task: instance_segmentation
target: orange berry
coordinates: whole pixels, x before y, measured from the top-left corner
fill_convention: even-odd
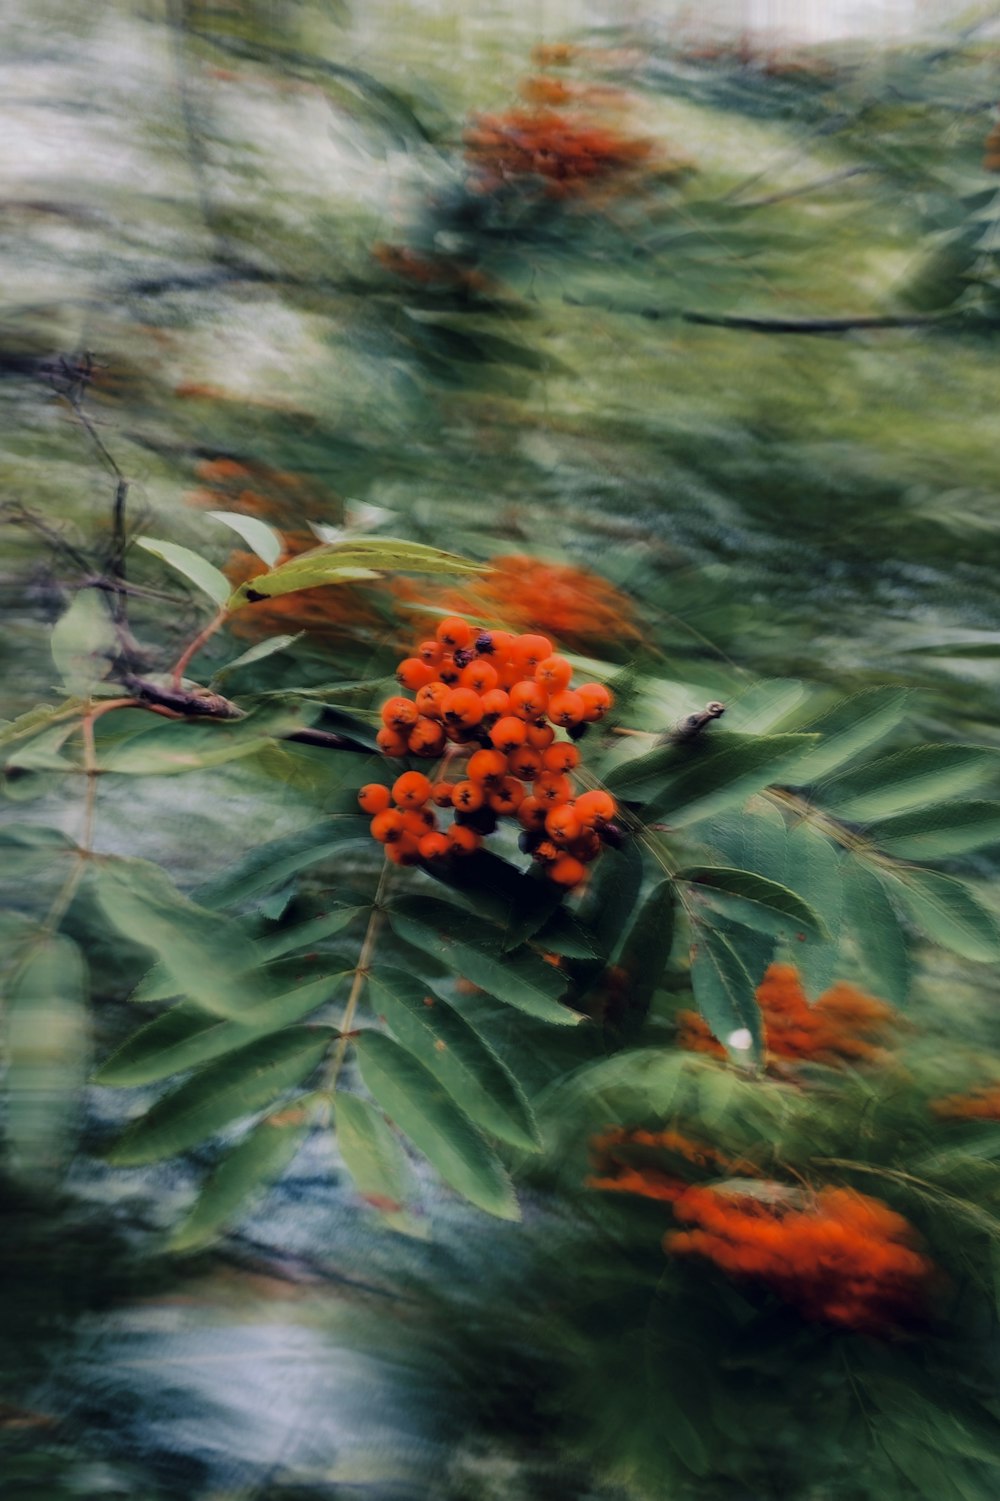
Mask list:
[[[580,836],[570,841],[567,846],[567,852],[582,862],[589,863],[601,852],[601,840],[598,834],[593,830],[584,828]]]
[[[562,844],[569,843],[580,835],[583,828],[571,802],[554,807],[548,814],[545,821],[546,831],[553,839]]]
[[[404,833],[398,841],[385,846],[386,857],[394,863],[405,866],[417,864],[419,857],[419,842],[416,837],[408,833]]]
[[[500,718],[490,731],[490,738],[493,746],[504,753],[508,753],[523,745],[526,739],[527,729],[523,720],[513,715],[509,715]]]
[[[534,672],[539,663],[552,655],[552,643],[543,635],[525,634],[515,638],[510,654],[516,662],[528,670],[526,676]]]
[[[534,852],[534,858],[543,863],[547,863],[552,862],[560,858],[561,852],[557,846],[550,840],[544,840],[537,847]]]
[[[403,816],[397,809],[388,809],[376,815],[371,821],[370,830],[373,838],[382,843],[389,843],[398,840],[404,833]]]
[[[359,804],[362,810],[373,815],[383,812],[388,808],[391,800],[389,789],[381,783],[369,783],[359,789],[357,796]]]
[[[460,617],[448,617],[440,622],[436,631],[437,640],[452,651],[468,647],[472,639],[472,630],[468,623]]]
[[[511,661],[497,662],[498,678],[498,686],[502,689],[508,691],[524,678],[523,671],[519,664]]]
[[[425,806],[418,809],[411,809],[403,812],[403,824],[404,832],[412,835],[418,839],[436,828],[436,817],[431,809]]]
[[[613,703],[613,696],[603,684],[589,683],[581,686],[577,691],[584,704],[584,712],[583,717],[586,722],[592,722],[602,719]]]
[[[473,689],[478,694],[483,695],[496,687],[498,676],[497,670],[488,660],[478,659],[468,664],[462,671],[460,679],[460,685]]]
[[[419,771],[409,771],[398,777],[392,786],[392,796],[397,806],[408,808],[417,808],[423,806],[431,795],[432,785],[428,777]]]
[[[550,772],[544,772],[533,782],[533,795],[550,809],[569,801],[572,795],[572,786],[567,776]]]
[[[529,723],[527,731],[527,742],[531,747],[542,751],[554,742],[554,731],[551,725],[540,720],[534,723]]]
[[[442,701],[442,706],[445,719],[449,724],[463,728],[471,728],[482,720],[483,714],[481,699],[473,689],[465,687],[458,687],[450,690]]]
[[[485,791],[482,784],[471,780],[466,780],[456,784],[452,792],[452,802],[455,809],[464,812],[473,812],[482,807],[485,800]]]
[[[570,742],[561,742],[550,746],[542,752],[542,762],[545,770],[557,773],[566,773],[578,766],[580,761],[580,753],[577,747]]]
[[[436,720],[426,717],[420,717],[408,736],[408,750],[415,755],[430,757],[439,755],[444,746],[445,736],[444,727]]]
[[[470,854],[480,847],[481,837],[473,830],[464,825],[453,824],[448,832],[447,837],[451,852],[460,855]]]
[[[388,757],[400,758],[406,755],[408,750],[407,738],[394,728],[384,727],[376,733],[376,742],[380,751]]]
[[[579,884],[586,877],[586,868],[580,861],[567,854],[563,854],[548,867],[546,874],[557,884],[570,888]]]
[[[452,806],[452,800],[454,784],[442,779],[433,785],[431,797],[436,806],[443,808]]]
[[[549,700],[547,711],[550,722],[563,727],[570,727],[582,722],[587,708],[579,692],[571,690],[562,690]]]
[[[525,781],[533,780],[542,770],[542,754],[529,745],[522,745],[508,755],[508,764],[510,772],[515,776]]]
[[[527,796],[522,801],[517,810],[518,819],[524,828],[530,831],[538,830],[544,827],[549,807],[533,796]]]
[[[447,855],[451,847],[448,836],[440,832],[430,832],[422,837],[419,841],[418,850],[420,857],[425,860],[431,860],[441,858]]]
[[[491,640],[491,655],[502,661],[507,661],[510,657],[516,637],[514,633],[502,630],[493,630],[489,632]]]
[[[505,756],[496,749],[484,749],[474,753],[469,759],[467,769],[469,778],[477,782],[496,784],[507,772],[507,761]]]
[[[461,676],[461,670],[456,664],[453,656],[449,653],[444,653],[436,669],[439,679],[449,687],[456,685],[459,681]]]
[[[602,790],[593,790],[582,794],[575,800],[575,810],[582,825],[586,828],[591,828],[613,819],[616,809],[615,801],[610,794]]]
[[[501,815],[511,815],[516,812],[524,798],[524,789],[520,782],[513,776],[508,776],[503,778],[498,787],[489,795],[489,806],[497,813]]]
[[[409,729],[416,722],[419,712],[416,705],[412,700],[397,696],[391,698],[384,703],[381,710],[381,716],[383,723],[386,727],[401,730]]]
[[[431,681],[433,677],[432,667],[417,658],[407,658],[398,665],[396,672],[396,677],[401,687],[415,692]]]
[[[521,679],[510,688],[510,706],[512,714],[527,720],[535,720],[545,712],[548,699],[546,692],[542,686],[534,681]]]
[[[504,690],[497,687],[486,692],[482,695],[483,723],[493,722],[509,713],[509,694]]]
[[[416,706],[420,714],[426,717],[439,720],[443,717],[442,703],[445,696],[450,691],[447,685],[439,680],[434,680],[423,686],[416,693]]]
[[[443,655],[443,648],[439,642],[427,640],[420,643],[417,649],[416,655],[423,663],[435,668],[440,662]]]
[[[568,687],[571,679],[573,670],[571,664],[562,656],[552,655],[539,662],[535,670],[535,679],[544,686],[547,692],[555,693]]]

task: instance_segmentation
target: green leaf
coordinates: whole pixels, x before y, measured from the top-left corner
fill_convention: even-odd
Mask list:
[[[865,831],[866,836],[882,850],[898,858],[921,860],[933,860],[957,855],[1000,841],[1000,802],[976,800],[972,801],[950,801],[940,806],[917,810],[873,823]]]
[[[611,1007],[606,1007],[603,1018],[605,1026],[619,1044],[634,1042],[641,1030],[654,995],[663,979],[673,946],[675,922],[675,893],[671,880],[662,880],[648,893],[633,921],[627,928],[615,966],[624,973],[626,980],[622,993],[615,996]]]
[[[108,1058],[97,1073],[94,1082],[102,1086],[131,1087],[152,1083],[202,1065],[283,1028],[326,1004],[348,972],[320,977],[277,996],[258,1008],[262,1018],[253,1024],[222,1020],[189,1003],[179,1003],[139,1029]]]
[[[713,1034],[733,1058],[743,1063],[761,1060],[763,1043],[761,1019],[755,993],[755,983],[729,942],[719,933],[699,925],[692,949],[691,978],[696,1003]]]
[[[967,959],[988,963],[1000,960],[1000,927],[992,916],[978,901],[966,885],[952,877],[929,871],[906,870],[895,876],[895,888],[909,909],[914,920],[929,938]]]
[[[235,670],[255,663],[286,649],[302,638],[303,633],[275,635],[257,643],[213,673],[212,683],[216,684]]]
[[[582,1016],[558,1002],[566,987],[562,975],[525,947],[504,953],[501,931],[447,903],[421,898],[404,898],[392,902],[388,908],[390,924],[399,937],[447,965],[454,972],[504,1002],[539,1019],[559,1025],[576,1025]]]
[[[840,854],[836,846],[805,819],[789,830],[786,842],[785,883],[821,915],[833,941],[816,944],[797,945],[796,960],[807,992],[814,997],[822,993],[834,976],[843,917],[844,893]]]
[[[225,511],[207,511],[207,515],[219,521],[237,533],[263,561],[269,568],[276,564],[284,548],[282,538],[274,529],[255,517],[240,513]]]
[[[642,814],[645,822],[664,820],[676,829],[742,804],[751,793],[778,781],[783,770],[794,765],[813,737],[797,733],[757,737],[719,733],[703,746],[671,746],[615,768],[606,779],[609,789],[631,800],[640,790],[652,794]]]
[[[369,978],[373,1006],[381,1013],[400,1042],[431,1071],[466,1115],[491,1134],[525,1150],[537,1150],[539,1143],[532,1113],[520,1085],[507,1067],[454,1008],[420,981],[396,968],[375,969]]]
[[[910,963],[908,943],[894,905],[879,874],[856,857],[845,857],[843,865],[844,916],[846,925],[854,937],[865,987],[874,994],[896,1005],[905,1005],[910,985]]]
[[[252,734],[242,727],[218,723],[210,725],[172,724],[162,722],[146,731],[135,735],[120,745],[111,747],[100,756],[101,772],[131,775],[175,775],[216,766],[253,755],[272,742],[269,734]]]
[[[296,1119],[283,1119],[284,1111],[267,1117],[236,1147],[222,1159],[205,1184],[190,1212],[171,1235],[167,1247],[174,1252],[185,1252],[201,1248],[216,1239],[227,1224],[240,1216],[257,1196],[280,1177],[298,1151],[308,1131],[303,1103],[298,1101],[289,1111]]]
[[[78,947],[67,938],[58,936],[33,940],[27,956],[13,978],[7,1004],[5,1047],[6,1057],[6,1127],[12,1165],[19,1175],[48,1177],[64,1164],[71,1152],[87,1070],[89,1046],[86,1006],[87,981],[85,966]]]
[[[463,574],[488,572],[486,568],[461,557],[424,544],[389,538],[360,539],[356,538],[319,546],[245,582],[232,595],[228,608],[234,609],[263,598],[269,599],[299,590],[397,571]]]
[[[271,891],[299,871],[340,853],[347,842],[370,841],[370,816],[357,813],[338,813],[324,816],[301,831],[257,846],[235,867],[197,888],[194,895],[201,904],[213,909],[243,902],[263,891]]]
[[[906,711],[910,695],[909,690],[896,688],[867,690],[837,704],[802,726],[822,737],[814,747],[808,750],[794,769],[795,781],[810,785],[853,760],[862,752],[886,737],[902,719]]]
[[[920,745],[903,751],[879,757],[839,779],[824,783],[816,789],[816,799],[843,817],[860,822],[867,822],[934,802],[942,802],[967,792],[1000,772],[1000,753],[988,747],[959,745]]]
[[[114,626],[103,598],[96,589],[82,589],[75,597],[52,631],[50,642],[53,659],[67,692],[72,696],[87,698],[98,683],[108,676],[118,649]]]
[[[377,1208],[388,1213],[396,1212],[408,1202],[414,1191],[413,1173],[397,1136],[379,1111],[359,1096],[338,1090],[335,1095],[335,1117],[338,1146],[345,1165],[360,1194]]]
[[[220,1132],[227,1126],[267,1105],[282,1093],[298,1085],[321,1063],[334,1033],[330,1030],[303,1026],[290,1028],[252,1043],[204,1069],[175,1090],[159,1099],[145,1116],[127,1130],[109,1155],[109,1161],[118,1166],[134,1166],[173,1156]]]
[[[262,997],[259,985],[242,973],[247,940],[241,926],[185,899],[161,869],[146,861],[117,859],[101,863],[96,870],[97,896],[109,921],[134,942],[157,952],[172,981],[172,993],[185,996],[212,1013],[242,1021]]]
[[[137,545],[165,562],[211,598],[218,607],[226,606],[232,587],[221,571],[198,554],[185,547],[163,540],[142,537],[137,540]]]
[[[693,867],[679,871],[676,879],[685,883],[710,906],[732,921],[778,937],[797,939],[800,933],[816,938],[829,937],[822,920],[812,907],[788,887],[751,872],[723,867]]]
[[[502,1164],[473,1125],[456,1107],[436,1078],[415,1057],[385,1035],[370,1030],[362,1033],[354,1042],[362,1080],[379,1105],[430,1161],[446,1183],[476,1206],[502,1219],[514,1220],[520,1217],[512,1186]]]

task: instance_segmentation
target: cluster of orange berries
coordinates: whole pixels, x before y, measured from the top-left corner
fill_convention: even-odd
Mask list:
[[[463,617],[442,619],[434,639],[420,642],[415,654],[400,662],[396,679],[415,697],[393,696],[382,707],[377,742],[384,755],[450,759],[468,754],[463,780],[434,780],[418,771],[404,771],[390,788],[375,782],[359,791],[360,807],[373,814],[371,831],[394,863],[411,864],[474,852],[505,816],[521,824],[520,844],[556,883],[569,889],[579,884],[604,843],[617,844],[622,836],[613,821],[616,809],[612,796],[598,789],[575,796],[570,775],[581,762],[576,740],[612,706],[612,695],[601,683],[571,687],[573,668],[545,636],[497,631],[476,632]],[[446,830],[440,829],[435,809],[452,810],[453,820]],[[557,730],[564,730],[569,738],[557,740]]]

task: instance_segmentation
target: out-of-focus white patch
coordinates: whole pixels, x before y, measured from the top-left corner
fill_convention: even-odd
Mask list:
[[[738,1051],[747,1051],[752,1045],[752,1035],[748,1028],[739,1028],[730,1033],[727,1039],[727,1045],[732,1049]]]

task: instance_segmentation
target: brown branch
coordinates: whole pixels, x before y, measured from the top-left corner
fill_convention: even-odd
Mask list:
[[[191,717],[233,720],[245,717],[245,711],[221,695],[205,690],[197,693],[165,688],[146,679],[130,674],[123,674],[120,679],[122,685],[146,706],[166,709],[184,717]]]
[[[856,330],[927,327],[958,321],[952,317],[938,314],[880,315],[833,318],[785,319],[714,315],[691,311],[681,312],[682,321],[693,324],[768,333],[807,335],[840,334]]]

